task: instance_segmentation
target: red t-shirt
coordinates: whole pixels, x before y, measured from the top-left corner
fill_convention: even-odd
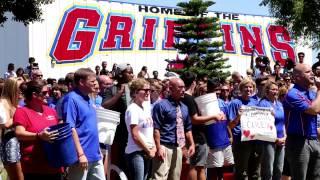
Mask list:
[[[63,172],[61,168],[54,168],[49,166],[41,141],[37,140],[33,141],[20,141],[21,151],[21,161],[22,169],[24,173],[36,173],[51,174]],[[58,124],[58,120],[57,115],[55,110],[47,106],[43,106],[43,111],[41,115],[39,113],[29,108],[25,107],[18,108],[15,113],[13,119],[15,126],[22,126],[29,132],[39,133],[45,128],[54,125]]]

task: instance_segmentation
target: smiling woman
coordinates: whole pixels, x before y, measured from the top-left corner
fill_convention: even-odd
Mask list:
[[[51,141],[55,139],[57,135],[55,131],[48,132],[48,127],[54,125],[58,124],[58,120],[57,115],[55,110],[45,105],[46,103],[45,99],[48,95],[48,87],[41,81],[36,81],[34,80],[26,83],[26,88],[24,91],[26,106],[18,108],[15,113],[13,118],[15,129],[15,133],[21,144],[21,149],[22,153],[21,159],[21,163],[25,180],[40,179],[56,180],[61,179],[62,169],[60,168],[54,168],[49,166],[45,153],[42,147],[41,141]]]
[[[130,90],[133,103],[129,105],[126,111],[125,115],[125,119],[128,132],[128,143],[125,151],[128,162],[129,172],[131,177],[136,180],[142,180],[148,178],[148,174],[150,170],[151,164],[151,159],[155,156],[156,150],[153,137],[153,121],[151,116],[151,112],[149,99],[151,90],[150,89],[150,84],[146,80],[142,79],[136,79],[132,81],[130,86]]]

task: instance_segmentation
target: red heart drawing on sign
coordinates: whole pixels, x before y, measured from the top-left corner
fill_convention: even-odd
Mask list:
[[[244,130],[243,133],[244,136],[248,138],[250,134],[250,130]]]
[[[253,139],[255,136],[256,135],[252,135],[251,134],[250,139]]]

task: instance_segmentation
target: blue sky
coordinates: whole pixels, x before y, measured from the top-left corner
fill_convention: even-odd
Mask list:
[[[259,6],[259,3],[263,0],[212,0],[217,3],[215,4],[209,8],[209,10],[216,11],[229,12],[240,13],[258,15],[269,15],[268,8],[263,6]],[[142,4],[158,5],[165,6],[176,6],[177,2],[186,2],[186,0],[116,0],[119,1],[126,2],[130,2]]]

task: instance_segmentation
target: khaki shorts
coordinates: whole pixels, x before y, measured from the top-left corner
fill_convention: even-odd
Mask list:
[[[234,163],[234,159],[232,151],[232,148],[230,144],[229,146],[228,146],[224,148],[210,149],[208,155],[206,166],[208,168],[213,168],[226,166],[233,165]]]

